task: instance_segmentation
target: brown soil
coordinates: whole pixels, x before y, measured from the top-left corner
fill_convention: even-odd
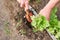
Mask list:
[[[18,4],[16,0],[0,0],[0,40],[53,40],[50,37],[47,33],[46,31],[40,32],[39,30],[38,32],[35,33],[34,32],[32,32],[32,28],[30,24],[31,24],[26,21],[26,19],[24,18],[25,12],[24,12],[23,8],[20,8],[19,2]],[[42,0],[38,3],[34,0],[30,2],[30,4],[37,12],[38,13],[48,3],[49,0]],[[58,19],[60,19],[60,3],[57,6],[58,7],[58,12],[57,11]],[[8,36],[5,32],[6,30],[5,29],[6,28],[6,24],[8,25],[8,29],[10,30],[10,32]],[[21,30],[23,30],[21,31]],[[22,32],[22,31],[24,31]]]

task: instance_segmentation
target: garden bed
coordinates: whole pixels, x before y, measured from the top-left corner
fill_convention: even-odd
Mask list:
[[[52,38],[49,35],[45,29],[42,33],[41,31],[38,31],[34,33],[32,30],[32,27],[30,23],[26,21],[26,19],[24,19],[25,11],[23,10],[23,8],[20,8],[19,2],[18,4],[16,0],[7,0],[8,1],[4,0],[6,4],[5,4],[5,7],[7,7],[7,8],[9,11],[5,11],[9,13],[10,16],[10,18],[11,19],[10,22],[11,22],[10,28],[12,28],[12,31],[13,29],[16,28],[16,30],[15,31],[17,30],[18,32],[17,34],[18,34],[18,36],[14,37],[17,38],[17,39],[14,39],[17,40],[18,39],[18,40],[24,40],[25,39],[25,40],[52,40]],[[48,3],[49,0],[39,0],[37,1],[37,0],[33,0],[33,1],[32,0],[30,2],[30,5],[37,11],[38,14],[40,10]],[[58,12],[57,13],[58,18],[60,20],[60,3],[57,6],[58,7]],[[16,35],[16,34],[13,34],[17,32],[13,32],[12,35]],[[12,24],[15,25],[14,27],[13,26],[11,27]],[[21,36],[23,36],[22,38]],[[14,40],[13,38],[12,40]],[[14,38],[11,36],[11,37]],[[41,1],[39,2],[39,1]],[[13,21],[15,21],[13,22]],[[20,36],[18,37],[18,36]],[[26,37],[25,37],[26,36]]]

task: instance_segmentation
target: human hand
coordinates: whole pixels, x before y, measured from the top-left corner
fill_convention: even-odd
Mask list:
[[[59,1],[60,0],[50,0],[46,6],[41,10],[39,14],[40,14],[46,17],[47,20],[50,20],[50,13],[52,9]]]
[[[24,11],[28,10],[29,0],[16,0],[20,3],[20,7],[22,7],[26,10]]]
[[[42,9],[39,14],[43,15],[47,20],[50,20],[50,11],[46,9]]]

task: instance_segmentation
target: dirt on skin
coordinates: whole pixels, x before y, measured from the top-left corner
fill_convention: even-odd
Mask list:
[[[0,40],[52,40],[49,35],[48,35],[46,31],[42,32],[35,32],[37,33],[32,32],[32,28],[30,24],[29,26],[30,23],[27,23],[26,25],[27,20],[26,22],[26,18],[25,20],[24,17],[25,13],[23,9],[21,8],[20,7],[19,2],[18,4],[17,0],[0,0]],[[37,13],[47,4],[49,0],[41,0],[39,3],[34,0],[30,2],[30,4],[37,12]],[[60,3],[57,5],[58,9],[57,16],[58,14],[58,19],[60,19]],[[23,30],[22,31],[22,29],[23,29]],[[7,30],[8,30],[8,31],[7,32]],[[23,36],[23,34],[24,34],[24,35]]]

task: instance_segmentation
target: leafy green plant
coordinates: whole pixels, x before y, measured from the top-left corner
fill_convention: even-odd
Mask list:
[[[49,21],[50,25],[51,26],[47,29],[51,34],[55,35],[56,38],[59,38],[60,37],[59,33],[60,35],[60,22],[57,18],[56,11],[57,13],[57,8],[56,7],[52,9],[54,10],[51,11],[50,22]]]
[[[38,15],[37,16],[33,16],[31,17],[32,21],[32,23],[31,23],[34,28],[33,27],[34,30],[33,31],[35,32],[39,30],[41,30],[41,31],[45,29],[47,29],[45,28],[49,26],[49,23],[44,16]]]
[[[55,35],[58,40],[60,37],[59,33],[60,35],[60,22],[57,18],[56,11],[57,13],[57,8],[55,6],[51,12],[50,21],[47,21],[45,17],[41,15],[38,14],[37,16],[33,16],[31,17],[32,21],[31,23],[33,27],[33,31],[35,32],[41,30],[39,31],[44,31],[42,30],[47,29],[51,34]]]
[[[56,14],[57,10],[56,6],[51,12],[50,20],[49,24],[50,22],[50,27],[48,29],[49,32],[53,34],[55,34],[56,34],[56,31],[58,27],[57,28],[58,24],[58,20]],[[54,33],[54,32],[55,32],[55,33]]]

